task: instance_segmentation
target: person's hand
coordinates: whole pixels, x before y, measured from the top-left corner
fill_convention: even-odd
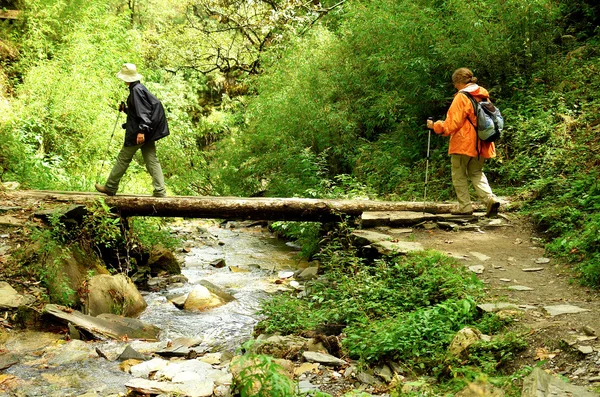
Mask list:
[[[432,119],[428,119],[427,122],[427,128],[429,129],[433,129],[434,127],[434,121]]]
[[[124,112],[126,108],[126,104],[122,101],[121,101],[118,107],[119,112]]]
[[[137,144],[141,144],[145,142],[145,135],[143,133],[139,133],[137,134],[137,138],[136,140]]]

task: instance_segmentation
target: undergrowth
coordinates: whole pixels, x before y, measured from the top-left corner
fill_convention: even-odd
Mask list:
[[[434,251],[412,253],[406,256],[393,255],[370,261],[359,256],[350,243],[350,228],[344,223],[337,230],[329,233],[318,255],[324,273],[318,280],[307,284],[306,294],[301,297],[283,294],[263,303],[261,313],[264,317],[256,327],[256,332],[290,334],[304,334],[308,331],[317,331],[325,325],[338,325],[343,327],[342,343],[344,354],[364,365],[373,365],[392,362],[400,363],[407,373],[417,376],[435,376],[447,383],[458,377],[465,382],[479,374],[502,377],[501,367],[514,357],[514,353],[525,348],[522,336],[514,333],[504,334],[508,320],[501,320],[494,314],[481,314],[476,307],[477,300],[483,298],[483,284],[454,259]],[[493,337],[489,342],[481,341],[470,348],[469,358],[465,363],[448,359],[447,349],[453,337],[458,331],[467,326],[475,328]],[[462,373],[468,367],[469,377]]]

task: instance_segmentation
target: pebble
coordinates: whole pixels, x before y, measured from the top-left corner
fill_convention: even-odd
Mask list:
[[[540,257],[542,258],[537,258],[535,261],[536,264],[546,264],[550,262],[550,259],[548,258]]]
[[[527,272],[535,272],[540,271],[545,269],[543,268],[539,267],[541,268],[523,268],[522,271]]]

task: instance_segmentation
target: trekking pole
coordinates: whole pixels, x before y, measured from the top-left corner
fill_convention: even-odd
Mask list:
[[[116,118],[109,142],[107,148],[105,156],[103,158],[102,164],[96,179],[96,182],[99,182],[99,179],[103,171],[104,165],[105,162],[109,152],[111,143],[114,136],[115,131],[120,118],[120,111],[118,111],[117,118]]]
[[[427,195],[428,177],[428,172],[430,153],[431,128],[430,130],[428,127],[428,142],[427,146],[426,167],[426,171],[424,189],[424,200],[423,198],[424,204],[423,209],[423,213],[425,213],[425,204]],[[429,116],[428,120],[433,120],[433,118]]]

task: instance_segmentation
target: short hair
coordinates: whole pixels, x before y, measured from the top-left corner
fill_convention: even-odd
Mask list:
[[[467,68],[459,68],[454,71],[452,75],[452,82],[456,84],[457,83],[464,84],[475,83],[479,80],[477,78],[473,76],[473,74],[471,70]]]

